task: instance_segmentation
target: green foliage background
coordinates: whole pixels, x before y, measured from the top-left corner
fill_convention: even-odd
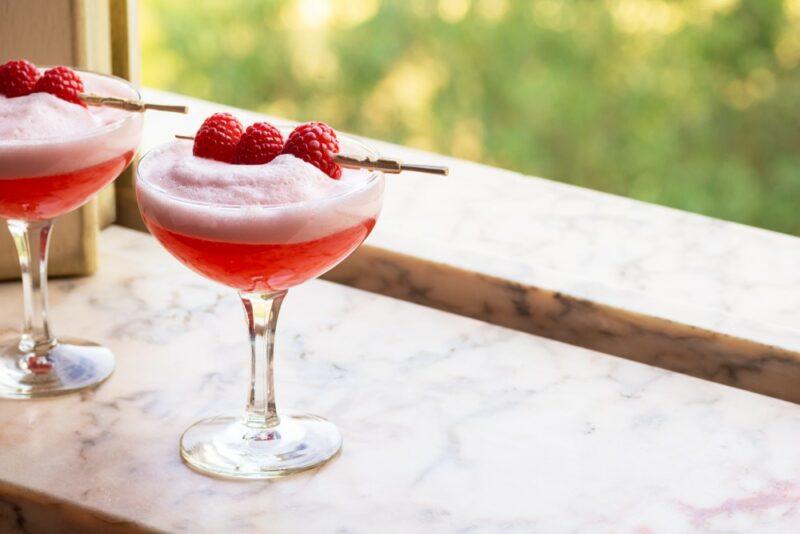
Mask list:
[[[144,82],[148,85],[299,120],[319,119],[345,130],[657,203],[800,235],[800,0],[348,0],[257,0],[211,1],[140,0]]]

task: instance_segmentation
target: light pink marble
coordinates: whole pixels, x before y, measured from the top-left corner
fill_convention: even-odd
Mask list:
[[[149,236],[116,227],[103,232],[101,271],[91,278],[55,281],[51,287],[52,316],[64,329],[102,342],[116,352],[118,367],[112,378],[95,392],[32,402],[0,401],[0,529],[12,530],[19,520],[45,530],[58,525],[123,532],[144,528],[174,532],[481,532],[792,532],[800,520],[797,483],[800,478],[800,409],[796,405],[450,314],[325,282],[311,283],[289,292],[279,324],[276,355],[278,404],[325,415],[339,426],[345,439],[342,455],[321,469],[276,482],[232,482],[204,477],[181,465],[177,445],[179,433],[199,417],[240,408],[244,401],[249,356],[241,307],[234,293],[188,272],[159,248]],[[20,288],[8,283],[0,289],[0,322],[17,324]]]

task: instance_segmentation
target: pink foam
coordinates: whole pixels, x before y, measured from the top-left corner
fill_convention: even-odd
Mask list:
[[[235,165],[193,156],[191,141],[174,141],[157,148],[140,163],[137,193],[141,209],[145,217],[170,230],[187,235],[221,241],[247,243],[285,243],[306,241],[322,237],[356,225],[371,217],[376,217],[381,205],[383,182],[367,171],[345,170],[340,180],[332,179],[313,166],[291,155],[282,155],[265,165]]]
[[[0,95],[0,140],[22,140],[43,139],[72,134],[93,129],[101,123],[86,109],[47,93],[34,93],[26,96],[11,98]]]
[[[102,107],[85,107],[65,101],[46,93],[34,93],[23,97],[8,98],[0,95],[0,179],[43,176],[66,173],[107,161],[127,151],[135,150],[138,143],[142,120],[141,114],[133,114],[117,109]],[[87,92],[126,98],[137,98],[135,91],[121,81],[80,71]]]
[[[348,171],[338,180],[332,179],[317,168],[291,155],[281,155],[264,165],[234,165],[210,159],[193,156],[191,141],[174,141],[157,149],[150,155],[147,169],[149,182],[184,200],[232,206],[270,206],[314,200],[340,195],[364,183],[369,174],[362,171]]]

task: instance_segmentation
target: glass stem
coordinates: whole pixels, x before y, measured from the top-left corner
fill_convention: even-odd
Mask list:
[[[246,410],[245,423],[249,426],[259,428],[268,428],[276,426],[280,421],[276,411],[273,372],[273,356],[275,331],[280,308],[287,291],[283,291],[276,293],[240,293],[247,320],[251,347],[251,365],[250,384]]]
[[[47,284],[47,268],[49,241],[53,220],[31,221],[8,220],[8,226],[17,250],[21,269],[24,305],[24,327],[19,349],[26,353],[34,352],[36,357],[43,355],[56,344],[48,323]]]

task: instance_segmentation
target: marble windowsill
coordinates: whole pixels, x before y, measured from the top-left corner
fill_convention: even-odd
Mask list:
[[[652,205],[384,143],[376,143],[385,153],[423,162],[447,162],[453,171],[448,179],[410,174],[392,177],[388,182],[385,208],[375,232],[357,253],[326,277],[331,280],[391,296],[784,399],[800,402],[800,270],[800,239]],[[245,120],[255,120],[262,115],[146,88],[144,95],[151,100],[189,102],[191,113],[186,117],[152,114],[147,120],[143,149],[165,141],[177,132],[192,132],[206,115],[222,109],[232,110]],[[137,214],[131,188],[121,184],[118,211],[124,224],[136,226]]]
[[[345,442],[342,454],[322,469],[275,482],[232,482],[203,477],[180,464],[177,437],[187,425],[200,417],[242,407],[246,377],[246,337],[239,303],[233,292],[204,280],[179,265],[146,235],[114,226],[101,234],[101,269],[95,277],[54,281],[50,290],[55,331],[90,337],[109,346],[117,354],[118,368],[110,380],[93,392],[35,401],[0,401],[0,531],[209,532],[562,532],[609,530],[628,532],[785,532],[800,522],[800,460],[794,452],[800,436],[800,412],[796,405],[428,308],[326,282],[312,282],[291,292],[283,311],[277,340],[278,405],[324,414],[340,425]],[[20,299],[18,283],[0,284],[0,322],[16,324]]]

